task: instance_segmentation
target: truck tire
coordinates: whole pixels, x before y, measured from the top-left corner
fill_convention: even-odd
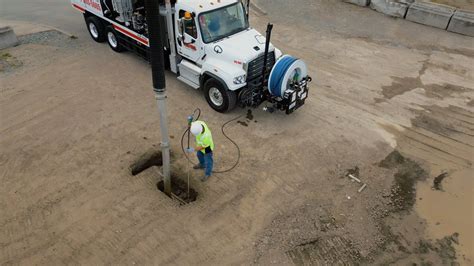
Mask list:
[[[85,18],[87,28],[93,40],[99,43],[100,43],[104,42],[106,38],[105,29],[104,25],[103,24],[97,17],[91,16]]]
[[[110,26],[109,25],[106,29],[106,36],[107,42],[112,50],[118,53],[120,53],[124,51],[125,49],[121,43],[121,39],[118,37],[118,33]]]
[[[209,105],[216,111],[221,113],[225,113],[235,108],[237,101],[237,96],[235,92],[229,90],[220,82],[213,78],[211,78],[206,81],[204,85],[204,89],[205,97]]]

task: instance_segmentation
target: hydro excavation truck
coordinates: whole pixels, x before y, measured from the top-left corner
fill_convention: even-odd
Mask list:
[[[160,18],[162,27],[161,38],[166,67],[178,76],[177,78],[195,89],[201,88],[209,105],[218,112],[228,112],[238,105],[242,107],[257,107],[266,101],[265,109],[271,111],[276,109],[291,113],[303,105],[308,95],[308,84],[311,80],[304,62],[289,55],[285,55],[270,43],[272,24],[268,25],[266,37],[249,26],[249,0],[245,3],[239,0],[158,0],[160,5]],[[132,51],[149,61],[149,44],[145,0],[71,0],[72,6],[83,14],[91,37],[97,42],[107,42],[114,52]]]

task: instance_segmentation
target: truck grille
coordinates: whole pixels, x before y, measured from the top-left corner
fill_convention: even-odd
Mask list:
[[[258,81],[259,79],[261,82],[261,77],[263,69],[264,59],[264,53],[260,54],[257,58],[250,62],[248,66],[247,77],[247,83],[254,83]],[[268,53],[267,62],[267,75],[269,75],[272,68],[275,63],[275,55],[274,51],[272,51]]]

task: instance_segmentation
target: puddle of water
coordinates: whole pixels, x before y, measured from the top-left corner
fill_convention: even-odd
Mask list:
[[[442,182],[443,191],[433,189],[433,179],[429,179],[417,184],[417,200],[415,206],[416,210],[422,218],[426,219],[428,224],[427,233],[427,237],[433,239],[440,239],[455,232],[459,233],[460,245],[455,245],[457,253],[458,262],[464,265],[471,265],[474,261],[474,230],[472,222],[474,219],[474,169],[465,169],[450,173]],[[432,169],[431,176],[437,176],[443,169]]]

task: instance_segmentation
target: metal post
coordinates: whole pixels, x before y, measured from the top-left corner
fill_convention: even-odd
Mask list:
[[[268,23],[266,33],[266,41],[265,46],[264,57],[262,73],[262,82],[261,87],[264,88],[266,79],[267,67],[268,56],[269,48],[271,37],[271,33],[273,28],[273,24]]]
[[[163,164],[164,192],[171,197],[170,157],[170,144],[167,125],[166,90],[164,67],[162,38],[166,36],[160,36],[161,31],[159,7],[159,0],[146,0],[145,5],[147,12],[146,20],[147,18],[150,48],[150,58],[152,69],[152,74],[153,86],[160,116],[160,126],[162,139],[161,144]]]
[[[157,101],[160,117],[160,126],[162,139],[161,144],[163,163],[163,168],[162,166],[163,171],[164,183],[164,192],[169,196],[171,196],[171,188],[170,165],[170,144],[168,131],[167,124],[168,124],[167,119],[166,90],[161,92],[157,92],[155,97]]]

